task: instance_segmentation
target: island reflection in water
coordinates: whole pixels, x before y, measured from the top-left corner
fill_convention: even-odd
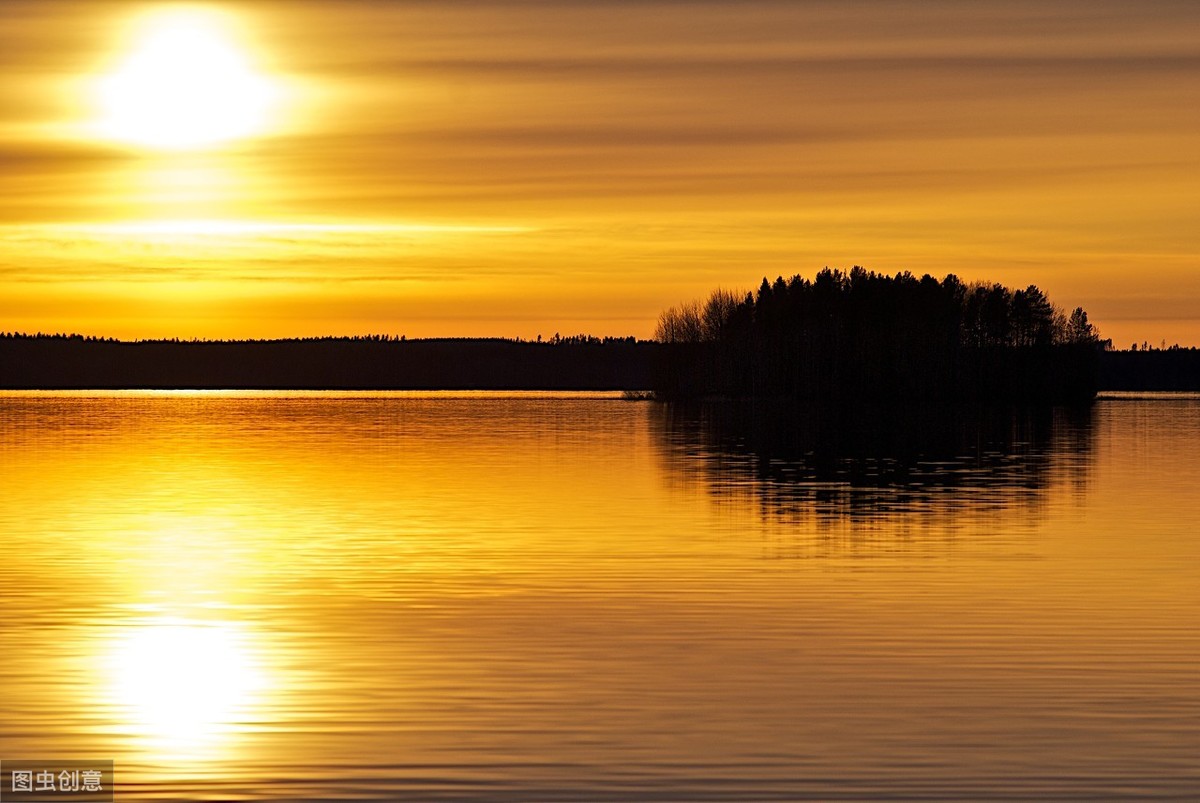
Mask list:
[[[699,484],[721,503],[759,506],[764,517],[790,523],[806,519],[829,526],[852,523],[856,528],[918,526],[928,529],[965,527],[967,522],[1001,514],[1010,520],[1037,514],[1055,485],[1070,489],[1078,497],[1085,492],[1092,458],[1092,408],[924,407],[825,407],[782,403],[725,401],[704,404],[660,406],[654,422],[671,476]]]
[[[0,393],[0,699],[0,755],[114,757],[123,799],[434,800],[1185,799],[1197,786],[1200,655],[1200,506],[1195,503],[1200,407],[1195,401],[1098,403],[1089,418],[1058,412],[966,420],[940,415],[855,428],[831,415],[794,417],[783,432],[727,407],[677,408],[573,394]]]

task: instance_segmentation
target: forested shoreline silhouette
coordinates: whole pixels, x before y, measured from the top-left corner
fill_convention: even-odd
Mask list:
[[[233,388],[251,389],[582,390],[639,390],[651,387],[658,344],[621,337],[600,338],[582,335],[533,342],[492,338],[462,339],[410,339],[385,335],[237,341],[119,340],[69,335],[38,335],[0,334],[0,387],[10,389],[210,389]]]
[[[660,400],[688,401],[706,398],[889,402],[902,399],[930,402],[1069,403],[1090,401],[1098,390],[1200,390],[1200,348],[1111,350],[1079,307],[1066,314],[1035,286],[1014,290],[995,283],[965,283],[952,274],[940,279],[903,273],[890,276],[856,268],[847,272],[825,269],[810,280],[799,275],[762,282],[755,294],[713,290],[708,299],[672,307],[661,314],[654,340],[581,334],[534,341],[498,338],[409,338],[383,334],[261,340],[121,340],[72,334],[0,333],[0,389],[220,389],[607,390],[650,391]]]
[[[1099,384],[1102,391],[1183,391],[1200,392],[1200,348],[1176,346],[1158,348],[1146,347],[1117,351],[1107,351],[1101,356]]]
[[[660,315],[656,337],[666,348],[655,391],[665,399],[759,398],[887,400],[900,398],[945,401],[978,400],[1041,403],[1083,402],[1094,397],[1099,381],[1099,358],[1105,346],[1082,307],[1065,314],[1035,285],[1016,291],[995,283],[966,284],[952,273],[941,280],[904,272],[891,276],[856,267],[847,272],[825,268],[810,280],[800,275],[762,282],[757,292],[739,295],[718,288],[705,300],[670,308]]]

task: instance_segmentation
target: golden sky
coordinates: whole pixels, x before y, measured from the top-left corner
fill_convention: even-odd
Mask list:
[[[513,0],[509,2],[237,2],[233,3],[0,2],[0,331],[71,331],[123,337],[259,337],[378,332],[413,335],[651,334],[659,309],[716,287],[750,288],[766,276],[854,266],[1039,285],[1063,306],[1082,305],[1118,347],[1136,341],[1200,344],[1200,6],[1179,0],[733,2]]]

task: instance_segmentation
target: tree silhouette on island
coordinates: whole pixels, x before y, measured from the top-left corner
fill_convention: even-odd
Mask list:
[[[691,302],[662,312],[656,338],[667,346],[655,391],[665,398],[736,397],[779,397],[865,401],[901,398],[953,400],[972,399],[1061,402],[1091,399],[1096,390],[1098,353],[1105,347],[1082,307],[1064,315],[1036,285],[1014,291],[1000,284],[967,284],[951,273],[942,280],[903,272],[890,276],[856,267],[849,271],[823,269],[811,281],[799,275],[762,282],[757,292],[740,297],[726,290],[716,289],[705,302]]]

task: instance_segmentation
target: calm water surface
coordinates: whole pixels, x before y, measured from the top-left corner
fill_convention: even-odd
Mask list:
[[[115,757],[123,799],[616,800],[1197,800],[1200,786],[1200,400],[1100,400],[1089,413],[998,415],[801,413],[782,421],[766,412],[725,407],[682,409],[599,397],[467,394],[4,393],[0,408],[0,757]]]

